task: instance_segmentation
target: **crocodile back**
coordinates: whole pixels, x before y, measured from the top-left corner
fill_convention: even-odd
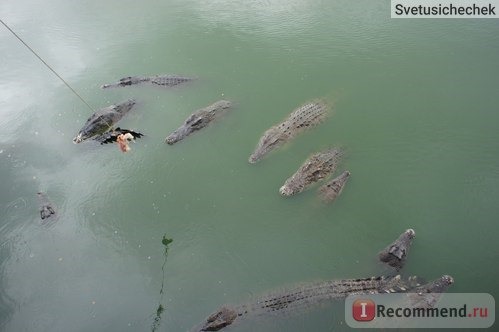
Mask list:
[[[308,128],[311,128],[323,122],[327,115],[327,106],[325,102],[320,100],[305,104],[301,106],[292,112],[289,116],[283,123],[286,131],[289,137],[293,137],[300,132]]]
[[[300,133],[321,123],[327,116],[328,106],[324,101],[318,100],[303,105],[294,110],[284,121],[268,129],[261,137],[254,151],[249,158],[249,163],[255,163],[263,158],[266,154],[282,145]]]
[[[160,75],[149,78],[152,84],[170,87],[178,85],[182,83],[187,82],[193,80],[193,78],[186,77],[175,75]]]

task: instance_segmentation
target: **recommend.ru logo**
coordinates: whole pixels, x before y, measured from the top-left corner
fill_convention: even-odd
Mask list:
[[[345,302],[345,320],[350,327],[357,328],[487,328],[493,325],[495,320],[495,300],[490,294],[482,293],[447,293],[443,294],[431,293],[393,293],[389,294],[355,295],[348,296]]]
[[[372,321],[375,317],[375,313],[376,307],[375,302],[369,299],[358,299],[353,302],[352,309],[352,317],[357,321]]]

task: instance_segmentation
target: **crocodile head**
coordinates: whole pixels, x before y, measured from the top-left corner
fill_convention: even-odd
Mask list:
[[[254,164],[260,160],[269,152],[283,143],[284,139],[283,138],[283,132],[277,127],[272,127],[264,133],[259,142],[253,153],[249,156],[248,162]]]
[[[73,139],[73,143],[76,144],[80,143],[85,140],[90,138],[94,135],[90,135],[90,133],[84,130],[81,130]]]
[[[201,129],[205,127],[216,118],[222,114],[233,105],[231,102],[226,100],[221,100],[216,102],[209,106],[199,110],[190,115],[181,126],[168,136],[166,137],[165,142],[170,145],[171,145],[183,139],[189,135],[193,132]]]
[[[415,292],[419,294],[428,293],[442,293],[446,291],[448,287],[454,283],[454,279],[450,276],[448,275],[444,275],[439,278],[419,287],[415,289]]]
[[[238,317],[237,313],[233,310],[223,306],[220,310],[209,316],[206,320],[206,322],[201,329],[201,331],[217,331],[233,323],[233,321]]]
[[[287,183],[286,183],[279,189],[279,193],[284,196],[291,196],[298,192],[297,189],[295,189]]]
[[[76,144],[80,143],[97,135],[102,134],[107,131],[112,127],[109,122],[102,119],[96,119],[96,121],[88,121],[73,139],[73,143]]]
[[[309,157],[291,177],[287,179],[279,191],[282,196],[290,196],[302,192],[305,188],[314,183],[322,180],[328,176],[336,170],[339,160],[343,153],[342,148],[331,148],[314,154]],[[346,175],[350,173],[342,173]]]
[[[183,139],[189,135],[193,132],[205,126],[202,124],[204,123],[203,118],[195,113],[190,116],[185,122],[185,123],[168,136],[166,137],[165,142],[170,145],[171,145]]]
[[[447,291],[448,287],[454,283],[454,279],[448,275],[444,275],[437,279],[409,291],[407,295],[409,302],[410,306],[416,308],[433,308],[437,303],[440,299],[443,293]]]
[[[73,143],[77,144],[83,141],[106,132],[112,128],[114,124],[133,108],[136,103],[135,99],[130,99],[119,104],[112,105],[98,110],[91,115],[75,137],[73,139]]]
[[[412,229],[408,229],[403,233],[391,244],[379,253],[379,257],[380,261],[384,262],[398,270],[402,268],[405,263],[408,251],[412,243],[412,241],[415,237],[415,231]]]

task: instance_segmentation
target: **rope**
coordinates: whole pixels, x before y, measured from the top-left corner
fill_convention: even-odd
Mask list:
[[[31,51],[40,61],[58,77],[75,95],[93,112],[94,110],[73,88],[49,65],[26,43],[2,20],[0,18],[0,23],[2,23],[15,37]]]

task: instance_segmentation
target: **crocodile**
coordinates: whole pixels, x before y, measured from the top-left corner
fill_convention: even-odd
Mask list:
[[[170,145],[172,145],[177,142],[183,139],[192,133],[205,127],[215,119],[222,115],[227,110],[232,106],[232,102],[225,100],[220,100],[206,107],[199,110],[190,115],[181,126],[168,136],[166,137],[165,142]]]
[[[98,110],[89,117],[84,125],[73,139],[73,142],[76,144],[89,139],[97,137],[111,130],[114,124],[120,120],[123,116],[131,110],[136,103],[136,100],[131,99],[122,103],[106,107]]]
[[[258,315],[286,311],[293,309],[305,307],[313,303],[322,303],[329,300],[346,298],[350,294],[371,294],[401,292],[405,292],[409,287],[407,283],[398,275],[396,276],[384,276],[356,279],[334,280],[311,284],[280,293],[263,297],[252,303],[235,306],[223,306],[214,313],[207,317],[203,323],[191,331],[217,331],[231,324],[238,318],[242,318],[252,315]]]
[[[223,306],[214,313],[207,317],[204,323],[190,331],[217,331],[232,324],[238,318],[243,318],[250,315],[257,315],[305,307],[311,303],[319,303],[336,299],[343,299],[350,295],[398,293],[407,293],[409,305],[416,308],[433,307],[441,296],[455,280],[448,274],[422,285],[417,277],[410,277],[405,281],[399,275],[388,277],[382,276],[369,278],[338,280],[329,281],[291,290],[283,294],[264,297],[252,303],[232,307]]]
[[[449,287],[454,283],[454,279],[448,275],[444,275],[439,278],[432,281],[424,285],[416,287],[410,291],[407,295],[410,301],[410,305],[413,307],[422,308],[433,308],[440,298],[442,293],[446,292]]]
[[[156,75],[154,76],[130,76],[122,78],[117,82],[109,84],[105,84],[101,86],[102,89],[116,87],[122,87],[139,84],[143,83],[148,82],[154,85],[157,85],[170,87],[175,86],[181,84],[185,82],[191,81],[195,78],[186,77],[177,75]]]
[[[304,104],[296,109],[282,122],[272,127],[265,132],[260,139],[254,151],[249,158],[249,163],[255,163],[262,159],[269,152],[281,146],[285,143],[289,141],[297,135],[307,129],[317,125],[324,121],[328,112],[328,106],[322,99]]]
[[[290,309],[306,307],[311,304],[320,303],[330,300],[337,299],[342,299],[352,294],[369,294],[403,292],[407,292],[412,289],[416,289],[420,292],[431,292],[439,290],[438,283],[432,283],[427,286],[422,286],[419,278],[413,276],[403,280],[399,274],[394,276],[382,276],[366,278],[338,280],[334,280],[307,284],[287,291],[283,291],[265,296],[253,302],[236,306],[223,306],[214,313],[207,317],[205,321],[196,327],[191,331],[217,331],[231,324],[239,317],[285,311]],[[410,247],[412,243],[412,238],[400,236],[395,242],[399,243],[399,246]]]
[[[56,218],[57,216],[56,210],[54,206],[51,202],[46,194],[38,191],[37,195],[39,204],[39,211],[42,221],[46,221],[46,219],[50,219],[51,220]]]
[[[323,179],[335,171],[343,153],[341,149],[337,148],[333,148],[314,154],[306,160],[302,166],[289,178],[285,182],[283,186],[279,190],[280,194],[284,196],[290,196],[301,192],[311,184]]]
[[[412,229],[408,229],[397,238],[397,239],[378,254],[379,260],[387,264],[392,267],[394,267],[397,271],[401,269],[404,265],[407,257],[408,251],[412,243],[412,241],[415,237],[415,231]]]
[[[338,176],[325,184],[319,190],[319,194],[324,202],[331,202],[335,200],[341,193],[343,189],[351,174],[350,172],[346,170]]]
[[[443,293],[447,291],[448,287],[454,283],[454,278],[448,275],[444,275],[439,278],[432,281],[424,285],[416,287],[410,291],[413,293],[422,294],[427,293]]]

